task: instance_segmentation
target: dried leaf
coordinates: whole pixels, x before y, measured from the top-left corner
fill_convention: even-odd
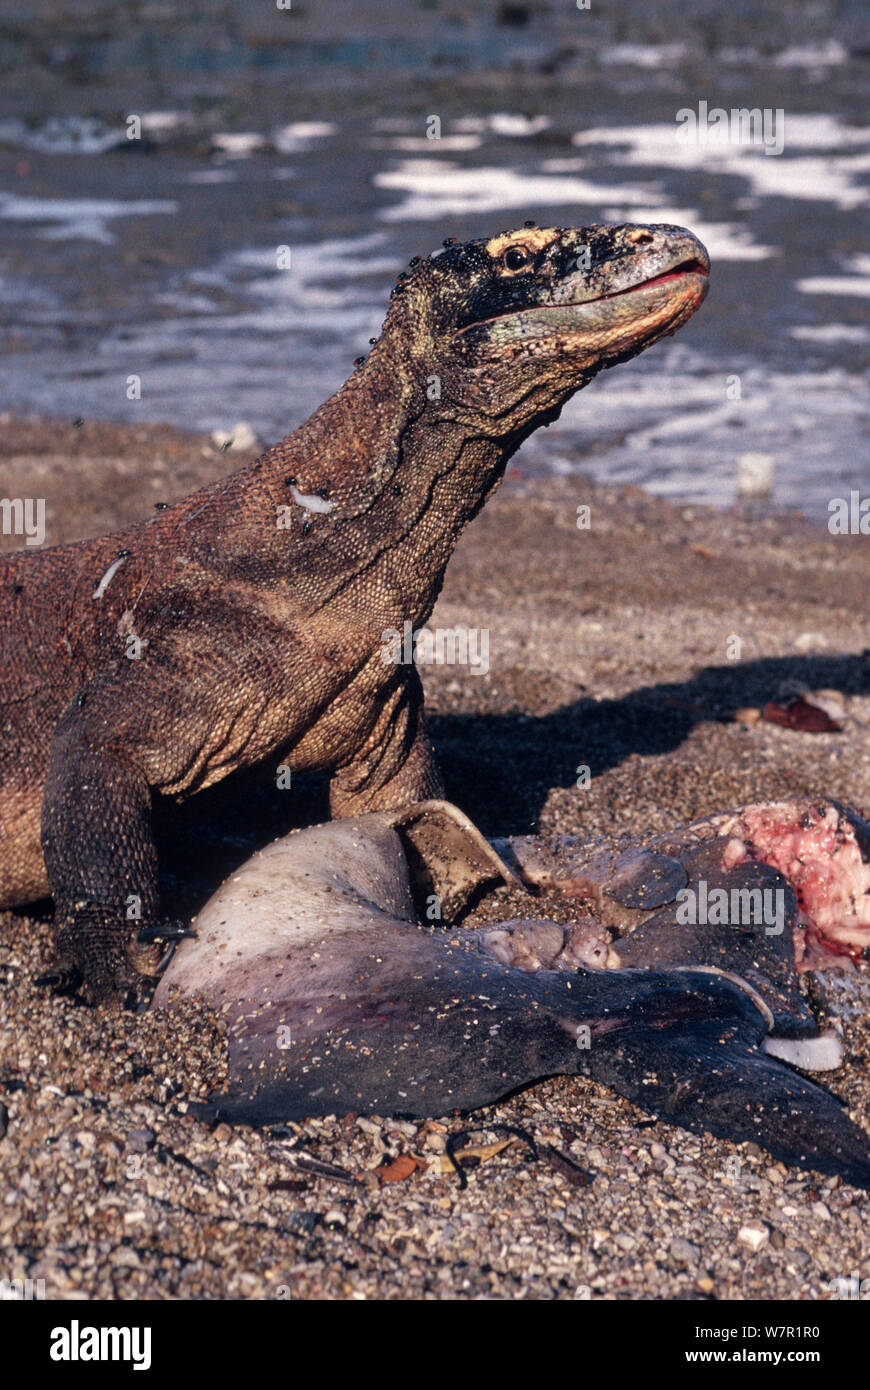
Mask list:
[[[545,1145],[540,1150],[542,1157],[572,1185],[585,1187],[590,1185],[592,1181],[592,1175],[567,1155],[549,1145]]]
[[[842,724],[832,719],[825,710],[801,697],[786,704],[770,702],[763,707],[762,716],[765,720],[796,731],[814,733],[842,731]]]
[[[411,1154],[401,1154],[386,1165],[377,1169],[377,1175],[382,1185],[386,1183],[406,1181],[418,1167],[417,1161]]]
[[[512,1142],[511,1138],[484,1145],[472,1146],[456,1152],[454,1156],[460,1163],[464,1160],[469,1158],[484,1162],[502,1151]],[[440,1173],[449,1174],[454,1171],[454,1167],[450,1159],[446,1154],[440,1157]]]

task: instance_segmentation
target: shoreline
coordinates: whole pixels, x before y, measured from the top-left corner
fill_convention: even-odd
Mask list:
[[[79,458],[123,470],[123,459],[128,453],[137,457],[153,449],[154,457],[141,459],[146,471],[121,498],[112,496],[103,514],[117,518],[101,526],[99,510],[76,510],[56,517],[56,529],[42,544],[64,544],[116,529],[146,518],[155,497],[172,502],[247,464],[279,440],[257,438],[255,448],[220,448],[209,434],[155,419],[139,423],[102,417],[73,421],[68,418],[8,409],[0,412],[0,467],[5,496],[26,495],[20,484],[34,477],[54,488],[54,505],[68,508],[67,483],[63,470],[66,459]],[[576,473],[538,471],[521,450],[509,464],[498,494],[563,485],[581,491],[586,488],[609,498],[642,499],[675,512],[727,518],[750,524],[772,520],[826,532],[828,523],[767,495],[736,497],[727,506],[681,498],[664,497],[638,484],[596,480],[583,470],[581,459]],[[0,531],[0,554],[16,548],[20,542]],[[169,464],[175,467],[177,482],[173,482]]]

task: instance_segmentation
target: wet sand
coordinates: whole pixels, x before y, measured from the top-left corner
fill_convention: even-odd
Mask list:
[[[0,916],[0,1097],[8,1110],[8,1130],[0,1142],[0,1270],[42,1280],[52,1298],[828,1298],[831,1280],[867,1270],[870,1196],[773,1162],[762,1150],[677,1131],[587,1081],[547,1080],[477,1116],[416,1124],[350,1117],[311,1122],[282,1137],[222,1125],[210,1132],[185,1114],[187,1103],[220,1082],[224,1044],[211,1016],[194,1008],[171,1018],[108,1015],[45,996],[32,985],[51,940],[47,914]],[[490,633],[490,670],[483,676],[457,666],[424,670],[431,723],[451,796],[490,834],[660,830],[708,811],[757,798],[821,792],[870,810],[870,664],[866,617],[870,559],[865,537],[833,537],[797,516],[765,517],[667,505],[638,491],[524,477],[521,455],[505,485],[463,537],[431,626],[467,625]],[[0,447],[3,494],[46,497],[49,544],[118,527],[236,467],[245,457],[168,428],[4,419]],[[323,783],[310,778],[281,820],[255,780],[194,801],[180,819],[178,862],[196,865],[186,889],[193,900],[263,838],[323,814]],[[811,735],[733,719],[734,711],[774,700],[788,682],[840,691],[847,711],[843,733]],[[439,1168],[447,1132],[488,1123],[517,1125],[569,1157],[591,1183],[514,1143],[468,1170],[467,1189]],[[847,1023],[847,1064],[827,1081],[869,1125],[866,1025]],[[417,1168],[402,1181],[382,1183],[375,1171],[387,1155],[416,1155]],[[481,905],[483,917],[513,905],[502,892]],[[591,529],[577,529],[577,505],[591,506]],[[339,1165],[346,1178],[311,1171],[312,1163]],[[578,766],[590,767],[591,785],[576,787]],[[760,1222],[755,1250],[740,1230]]]

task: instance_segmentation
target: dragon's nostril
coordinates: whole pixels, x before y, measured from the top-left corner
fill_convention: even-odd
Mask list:
[[[653,234],[649,231],[643,228],[633,228],[627,234],[627,240],[632,244],[637,245],[650,244],[654,239]]]

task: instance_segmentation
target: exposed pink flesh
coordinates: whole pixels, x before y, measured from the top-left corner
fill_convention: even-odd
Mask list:
[[[796,964],[799,971],[820,968],[824,957],[849,955],[857,958],[870,943],[870,865],[864,862],[851,823],[834,805],[823,802],[775,803],[750,807],[730,818],[722,827],[722,833],[732,837],[722,856],[725,869],[750,860],[761,861],[780,871],[794,886],[807,932],[795,934]]]

